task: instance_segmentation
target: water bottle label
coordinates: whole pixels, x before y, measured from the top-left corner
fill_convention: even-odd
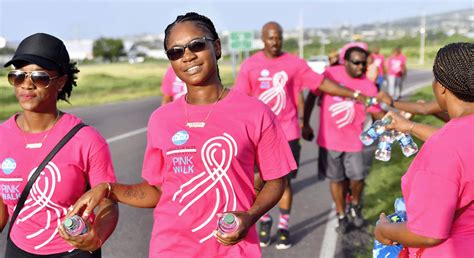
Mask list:
[[[412,141],[409,137],[405,136],[406,137],[402,137],[400,140],[400,141],[403,146],[407,146],[407,145],[411,144]]]
[[[378,135],[374,128],[371,127],[367,132],[368,135],[372,138],[376,139],[378,136]]]
[[[392,145],[388,142],[382,141],[380,143],[379,141],[378,147],[379,149],[384,150],[390,150],[392,149]]]

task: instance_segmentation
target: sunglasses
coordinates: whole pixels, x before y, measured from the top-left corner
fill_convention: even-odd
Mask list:
[[[358,61],[350,60],[351,63],[357,66],[360,65],[367,66],[367,61]]]
[[[203,38],[197,38],[190,41],[190,42],[183,46],[175,46],[165,51],[166,54],[169,60],[174,61],[178,60],[184,56],[185,50],[187,48],[192,52],[194,53],[202,51],[207,48],[206,47],[206,41],[215,41],[212,39],[210,39],[206,37],[201,37]]]
[[[18,70],[13,70],[8,73],[8,81],[12,86],[16,87],[20,87],[21,83],[22,85],[28,76],[36,87],[42,88],[46,88],[49,86],[51,81],[62,76],[57,76],[51,77],[47,72],[43,71],[39,71],[25,72]]]

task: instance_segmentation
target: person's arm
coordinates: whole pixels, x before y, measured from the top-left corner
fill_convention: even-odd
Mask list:
[[[6,225],[8,221],[9,216],[8,212],[7,207],[3,202],[3,200],[0,196],[0,233],[2,232]]]
[[[173,96],[165,95],[163,95],[162,100],[162,104],[160,105],[163,105],[169,103],[173,101]]]
[[[310,119],[314,106],[317,97],[311,90],[308,94],[304,103],[304,109],[303,122],[302,135],[303,139],[310,141],[314,138],[314,132],[311,126],[310,125]]]
[[[385,245],[392,245],[395,243],[399,243],[404,246],[417,247],[432,247],[437,245],[443,242],[443,239],[437,239],[423,236],[413,233],[406,227],[406,223],[391,223],[383,213],[380,216],[380,221],[376,226],[374,232],[375,238],[380,242]]]
[[[304,92],[300,92],[300,94],[298,96],[298,104],[297,102],[298,115],[300,126],[301,127],[303,127],[304,108]]]
[[[158,202],[161,196],[161,190],[157,187],[151,185],[146,182],[130,185],[115,183],[106,184],[108,183],[101,183],[94,187],[84,194],[79,199],[74,205],[72,210],[67,214],[70,216],[78,214],[80,210],[84,209],[83,214],[91,214],[94,208],[98,206],[101,201],[106,197],[114,201],[140,208],[154,208]]]
[[[237,243],[243,239],[247,235],[248,231],[259,219],[262,216],[277,204],[283,194],[286,184],[286,177],[282,177],[280,178],[266,181],[263,187],[258,194],[255,201],[251,207],[247,212],[233,212],[239,219],[241,223],[237,232],[228,235],[217,232],[215,236],[220,243],[224,245],[233,245]]]
[[[323,92],[333,96],[339,96],[349,98],[353,98],[362,103],[365,104],[366,98],[366,96],[365,96],[359,92],[356,92],[348,88],[344,87],[341,86],[330,80],[326,78],[325,78],[323,82],[321,84],[318,89]]]
[[[371,113],[371,114],[373,118],[373,119],[378,120],[382,119],[385,115],[386,113],[381,111],[379,112],[375,112]]]
[[[425,141],[439,129],[435,127],[411,121],[392,111],[390,111],[385,115],[392,117],[392,122],[385,127],[390,130],[395,129],[401,132],[406,133],[413,135],[423,141]]]
[[[397,109],[405,111],[413,114],[424,115],[432,115],[437,113],[444,112],[436,101],[431,101],[426,103],[420,102],[410,102],[398,101],[394,101],[392,97],[386,92],[381,91],[377,96],[377,99],[382,102]]]

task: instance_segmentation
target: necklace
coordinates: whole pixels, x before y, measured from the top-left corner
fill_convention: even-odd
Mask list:
[[[57,122],[60,116],[60,112],[58,109],[56,117],[51,128],[50,129],[45,135],[42,139],[41,142],[31,143],[28,142],[24,131],[25,126],[24,125],[24,117],[21,124],[21,129],[24,140],[26,145],[25,146],[26,149],[34,149],[41,148],[44,142],[53,128]]]
[[[190,128],[204,128],[209,117],[212,112],[214,107],[215,107],[222,97],[224,92],[225,92],[225,88],[223,88],[218,97],[216,101],[212,105],[209,110],[206,116],[203,121],[201,121],[189,122],[188,118],[187,107],[188,104],[187,99],[187,95],[189,94],[186,94],[184,98],[185,102],[184,109],[185,112],[186,126]]]

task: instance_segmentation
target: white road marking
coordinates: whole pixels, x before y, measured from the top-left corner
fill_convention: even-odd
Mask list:
[[[107,143],[111,143],[117,141],[130,137],[143,133],[147,131],[147,130],[146,126],[145,128],[141,128],[136,130],[130,131],[130,132],[119,135],[106,139]]]
[[[432,80],[428,81],[427,81],[419,83],[409,87],[408,89],[403,90],[401,95],[404,96],[420,89],[425,87],[429,85],[431,85]]]
[[[324,234],[324,237],[322,243],[319,257],[322,258],[329,258],[334,257],[335,254],[338,237],[336,230],[335,230],[338,225],[336,214],[335,205],[333,202],[331,209],[331,212],[329,213]]]

